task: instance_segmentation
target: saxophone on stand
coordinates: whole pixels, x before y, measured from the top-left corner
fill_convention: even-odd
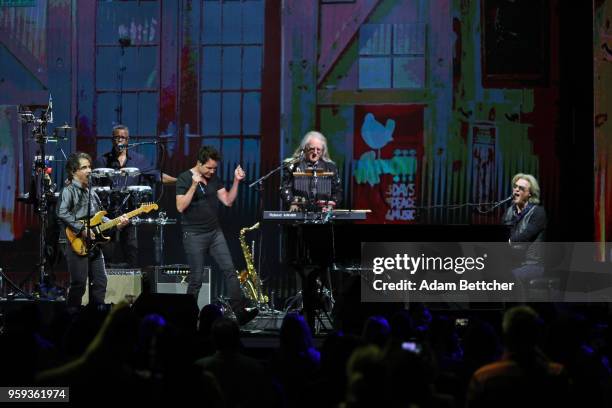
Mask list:
[[[260,279],[255,268],[253,254],[246,242],[246,233],[255,230],[259,228],[259,222],[250,227],[241,228],[239,235],[239,240],[241,248],[246,264],[246,270],[237,273],[241,288],[246,297],[257,304],[261,308],[266,308],[268,301],[268,296],[264,295]]]

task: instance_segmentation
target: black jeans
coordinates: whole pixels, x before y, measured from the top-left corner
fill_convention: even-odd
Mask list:
[[[90,297],[90,304],[97,305],[104,304],[107,284],[107,278],[104,265],[104,258],[101,250],[97,247],[92,250],[87,256],[80,256],[74,253],[69,243],[67,243],[65,249],[65,253],[70,279],[70,284],[67,299],[67,306],[81,306],[81,302],[86,288],[87,280],[89,277],[90,287],[89,295]]]
[[[241,291],[238,279],[228,246],[222,231],[218,229],[213,231],[204,233],[194,232],[183,232],[183,242],[185,251],[191,270],[188,280],[188,286],[187,293],[194,295],[197,299],[202,283],[202,277],[205,264],[205,255],[210,254],[219,266],[224,276],[227,290],[230,298],[230,305],[234,311],[240,310],[243,306]]]

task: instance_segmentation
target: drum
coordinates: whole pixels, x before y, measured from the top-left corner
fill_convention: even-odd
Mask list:
[[[116,175],[116,170],[115,170],[111,168],[97,168],[92,170],[92,177],[95,178],[108,178],[112,177]]]
[[[93,193],[94,191],[100,199],[102,204],[102,207],[107,210],[110,208],[110,204],[111,188],[108,186],[96,186],[92,187],[92,189]]]
[[[140,175],[141,173],[139,169],[135,167],[124,167],[126,168],[121,168],[119,171],[122,177],[123,176],[132,177],[136,177]]]
[[[128,186],[127,189],[131,197],[131,203],[135,208],[146,202],[151,202],[153,194],[152,193],[152,188],[149,186]]]

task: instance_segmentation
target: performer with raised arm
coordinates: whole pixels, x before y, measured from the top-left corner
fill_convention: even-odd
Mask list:
[[[202,284],[205,255],[209,253],[220,267],[225,279],[231,306],[239,323],[244,325],[258,314],[258,309],[245,310],[245,304],[238,279],[228,246],[220,225],[218,214],[219,202],[228,207],[232,205],[237,197],[239,185],[246,175],[240,165],[235,168],[232,186],[228,192],[222,181],[216,174],[221,158],[217,150],[211,146],[203,146],[198,153],[197,162],[194,167],[180,174],[177,179],[176,190],[176,203],[177,209],[181,214],[181,222],[183,233],[183,241],[185,250],[191,270],[188,278],[189,284],[186,292],[197,297]]]

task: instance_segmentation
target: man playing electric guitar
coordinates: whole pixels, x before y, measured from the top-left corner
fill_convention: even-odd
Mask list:
[[[64,187],[61,194],[57,212],[58,217],[63,225],[73,233],[80,236],[84,239],[97,239],[92,231],[87,231],[85,220],[101,210],[101,201],[94,191],[88,192],[92,158],[87,153],[77,152],[67,157],[66,170],[70,183]],[[91,283],[90,290],[90,305],[104,305],[107,281],[102,252],[98,246],[93,247],[85,256],[78,255],[71,247],[71,243],[67,241],[65,253],[70,279],[70,284],[67,299],[67,306],[73,310],[80,307],[88,276]],[[122,216],[117,226],[121,229],[129,223],[127,217]],[[60,228],[61,234],[65,235],[64,228]],[[88,212],[88,202],[90,207]]]

